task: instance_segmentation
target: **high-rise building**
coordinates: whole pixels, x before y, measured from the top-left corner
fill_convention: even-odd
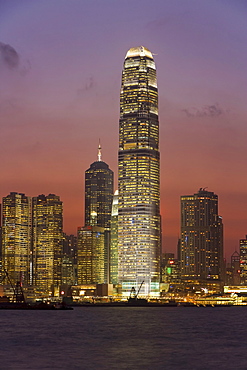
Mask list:
[[[110,283],[115,284],[119,283],[118,282],[118,190],[116,190],[113,197],[111,219],[110,240]]]
[[[242,286],[247,284],[247,236],[246,234],[246,238],[240,240],[240,276]]]
[[[101,148],[99,143],[98,152],[98,160],[90,165],[89,169],[85,171],[85,227],[78,228],[78,257],[77,262],[78,284],[101,283],[109,283],[110,235],[111,213],[113,194],[113,172],[106,163],[102,161]]]
[[[77,260],[77,273],[78,285],[85,284],[98,284],[106,282],[107,276],[107,272],[105,268],[105,229],[101,227],[95,226],[86,226],[84,227],[78,228],[78,234],[77,241],[78,245]]]
[[[201,188],[198,192],[193,195],[181,196],[181,229],[180,252],[181,273],[183,278],[208,279],[222,279],[223,269],[223,229],[222,220],[218,213],[218,196],[212,192],[209,192]]]
[[[110,228],[111,212],[113,193],[113,172],[105,162],[101,160],[101,147],[99,144],[98,153],[98,160],[92,163],[89,169],[85,171],[85,226],[97,226],[106,228]]]
[[[2,203],[2,264],[4,281],[7,285],[9,281],[5,272],[7,272],[10,280],[14,286],[18,281],[27,286],[30,282],[30,263],[31,241],[31,199],[24,194],[13,192],[11,192],[8,196],[4,197]]]
[[[50,193],[48,196],[40,195],[32,199],[33,231],[33,283],[37,288],[39,292],[47,294],[56,294],[61,283],[61,269],[62,259],[63,237],[63,205],[61,200],[60,202],[60,197]]]
[[[118,261],[119,266],[118,273],[118,279],[122,286],[123,295],[128,295],[133,286],[137,291],[141,285],[140,294],[157,294],[159,289],[160,273],[159,263],[160,257],[160,166],[159,143],[158,100],[156,69],[152,53],[146,48],[142,46],[129,49],[126,55],[123,68],[120,98],[119,145],[119,155],[118,159],[119,171],[119,177],[118,188],[119,192],[118,227],[118,248],[119,252]]]

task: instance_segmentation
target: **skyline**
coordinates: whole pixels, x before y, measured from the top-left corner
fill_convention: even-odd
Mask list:
[[[200,1],[176,1],[172,3],[161,1],[125,1],[121,3],[92,1],[88,2],[62,1],[36,3],[24,0],[20,2],[11,0],[0,4],[0,75],[2,83],[0,88],[1,152],[1,173],[0,194],[1,198],[12,192],[24,193],[28,196],[53,193],[59,195],[64,205],[64,232],[76,234],[77,227],[84,225],[84,173],[90,163],[97,160],[97,146],[100,137],[102,148],[102,158],[114,172],[117,185],[117,163],[119,108],[122,62],[127,51],[132,47],[143,45],[154,53],[158,79],[161,165],[161,207],[163,239],[163,251],[175,252],[180,229],[180,196],[192,194],[202,187],[217,194],[219,198],[219,214],[223,217],[225,254],[228,258],[239,246],[239,239],[245,238],[247,227],[246,203],[247,199],[245,165],[247,158],[245,151],[246,121],[247,52],[244,47],[246,43],[247,27],[245,20],[247,5],[242,1],[216,1],[207,3]]]

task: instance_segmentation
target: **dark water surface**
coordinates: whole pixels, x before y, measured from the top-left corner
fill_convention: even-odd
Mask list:
[[[0,369],[151,369],[247,369],[247,308],[243,307],[216,308],[152,307],[112,307],[82,308],[78,307],[71,311],[28,311],[0,310],[1,330],[0,359]]]

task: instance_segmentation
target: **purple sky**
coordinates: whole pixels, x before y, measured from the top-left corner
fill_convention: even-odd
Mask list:
[[[247,2],[243,0],[153,0],[99,1],[73,0],[0,0],[0,117],[1,129],[0,144],[1,166],[0,197],[5,196],[11,191],[23,192],[28,195],[55,193],[64,201],[64,226],[66,233],[76,233],[77,227],[83,224],[84,202],[84,172],[97,157],[97,148],[99,137],[102,145],[103,160],[107,162],[117,177],[119,98],[122,66],[126,52],[131,47],[143,45],[153,51],[157,69],[159,93],[161,170],[161,206],[163,221],[163,250],[175,251],[179,233],[180,215],[180,196],[196,193],[201,186],[219,195],[219,211],[223,218],[226,256],[238,249],[238,241],[247,234],[247,148],[246,144],[247,132],[247,21]]]

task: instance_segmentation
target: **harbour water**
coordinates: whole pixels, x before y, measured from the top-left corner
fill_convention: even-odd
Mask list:
[[[1,310],[1,346],[0,369],[124,369],[173,369],[177,370],[182,369],[247,369],[247,346],[246,323],[247,307],[195,307],[191,308],[179,307],[94,307],[78,307],[71,311],[41,311]]]

